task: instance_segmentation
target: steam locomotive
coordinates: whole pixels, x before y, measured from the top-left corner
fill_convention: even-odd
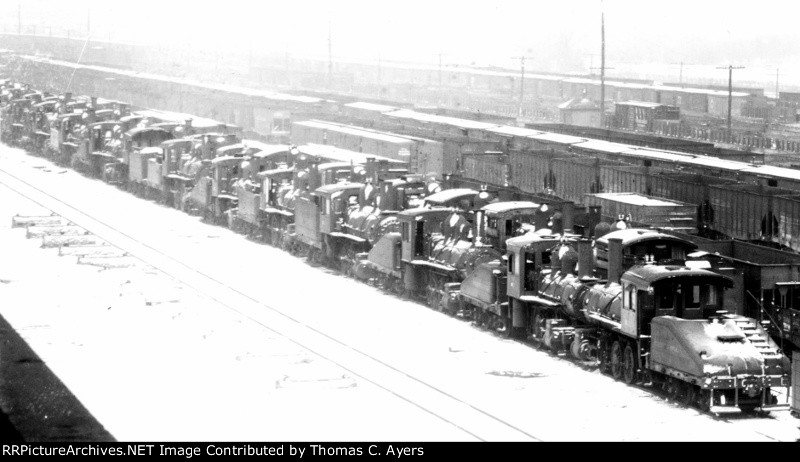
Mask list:
[[[789,403],[779,403],[774,390],[789,387],[789,362],[762,326],[753,319],[728,313],[722,309],[725,289],[733,286],[730,278],[703,268],[703,261],[688,259],[687,252],[695,247],[693,243],[672,235],[644,229],[620,229],[596,237],[594,249],[590,240],[575,234],[532,233],[508,239],[505,259],[487,264],[462,283],[459,297],[477,323],[485,325],[492,317],[510,316],[512,336],[529,339],[557,355],[569,355],[577,360],[597,363],[602,371],[628,384],[646,384],[662,388],[669,397],[714,412],[786,409]]]

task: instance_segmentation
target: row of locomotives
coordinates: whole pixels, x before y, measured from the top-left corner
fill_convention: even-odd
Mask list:
[[[44,95],[41,100],[33,104],[32,108],[27,117],[25,130],[26,134],[23,138],[22,145],[27,151],[35,155],[42,156],[46,155],[48,143],[51,135],[50,130],[52,120],[57,112],[58,97],[54,95]]]
[[[536,204],[538,209],[526,209],[513,205],[521,202],[491,204],[480,211],[480,220],[486,221],[478,240],[490,244],[501,252],[501,258],[480,264],[458,287],[457,300],[461,316],[473,320],[474,324],[504,336],[520,339],[526,339],[526,330],[520,319],[515,319],[513,304],[508,295],[509,273],[518,260],[509,249],[515,240],[532,238],[546,242],[556,242],[562,236],[590,236],[601,220],[600,207],[592,206],[588,207],[578,206],[568,201],[555,201],[550,203]],[[549,261],[545,255],[545,264]]]
[[[249,215],[254,213],[256,218],[249,218],[257,223],[260,229],[259,233],[262,239],[273,246],[295,253],[299,250],[300,244],[294,230],[296,199],[302,195],[306,195],[319,186],[354,179],[354,165],[327,162],[330,160],[301,151],[302,146],[287,146],[288,150],[284,155],[272,153],[270,149],[264,149],[264,156],[270,159],[263,170],[255,173],[257,183],[261,186],[258,195],[258,210],[242,212]]]
[[[92,97],[79,97],[75,98],[69,93],[65,93],[58,101],[55,106],[55,112],[50,114],[50,137],[47,156],[56,163],[62,166],[68,166],[91,173],[90,134],[89,125],[117,118],[119,113],[112,107],[113,102]]]
[[[183,156],[180,162],[165,156],[162,171],[164,194],[168,203],[187,211],[201,215],[205,220],[220,224],[229,224],[230,209],[236,206],[237,199],[235,187],[241,176],[242,163],[245,159],[245,150],[238,133],[213,132],[192,136],[193,146],[191,153]]]
[[[438,191],[441,187],[438,182],[427,180],[421,175],[413,175],[399,165],[394,165],[387,159],[369,157],[364,166],[362,183],[355,206],[348,208],[348,212],[341,225],[341,229],[331,236],[340,240],[337,254],[340,267],[345,274],[362,279],[370,279],[367,272],[361,271],[372,247],[384,236],[399,229],[397,214],[401,211],[422,205],[425,197],[432,191]]]
[[[110,183],[120,184],[123,178],[115,173],[119,170],[116,165],[121,163],[123,158],[124,132],[133,128],[130,124],[137,119],[125,118],[130,115],[128,105],[119,105],[114,108],[101,109],[96,111],[90,108],[86,113],[87,117],[83,121],[87,123],[84,137],[71,161],[74,168],[86,172],[92,177],[101,178]]]
[[[393,219],[397,223],[388,228],[372,245],[365,258],[359,257],[355,272],[356,277],[369,280],[383,289],[401,296],[416,297],[428,300],[434,307],[432,292],[427,290],[424,284],[429,278],[417,275],[425,271],[412,269],[431,259],[431,238],[444,234],[451,235],[468,230],[466,214],[490,199],[489,193],[468,188],[457,188],[442,190],[440,184],[433,178],[429,177],[423,180],[425,185],[421,192],[424,196],[418,196],[410,201],[407,208],[396,213]],[[445,223],[449,216],[451,224]]]
[[[425,206],[398,212],[399,232],[389,233],[375,245],[369,255],[370,266],[385,277],[384,286],[407,297],[423,300],[432,308],[453,315],[464,315],[465,311],[459,297],[462,284],[484,264],[501,259],[507,237],[546,226],[550,217],[549,205],[525,201],[499,202],[491,192],[457,188],[439,192],[425,198]]]
[[[140,120],[134,128],[124,132],[122,139],[122,158],[119,164],[115,166],[115,174],[127,179],[126,183],[129,190],[140,197],[149,197],[151,190],[150,186],[151,182],[149,175],[153,175],[156,185],[160,186],[160,167],[163,157],[163,151],[162,144],[175,138],[174,132],[161,127],[149,126]],[[155,165],[150,166],[151,162]]]
[[[712,413],[788,409],[789,362],[760,323],[753,319],[723,310],[725,291],[733,286],[731,278],[686,262],[686,255],[695,245],[678,237],[650,230],[621,228],[595,239],[594,250],[590,240],[577,236],[549,236],[527,235],[508,240],[507,294],[511,307],[514,329],[555,354],[567,354],[581,361],[598,364],[602,372],[628,384],[643,384],[661,388],[669,398]],[[780,403],[777,392],[785,388],[787,402]]]
[[[348,217],[360,208],[359,199],[363,197],[362,190],[365,184],[366,172],[364,165],[339,161],[318,163],[322,160],[315,156],[295,177],[293,205],[294,209],[293,223],[289,225],[283,237],[285,247],[292,252],[306,256],[310,262],[339,268],[347,274],[351,268],[339,258],[355,248],[357,252],[364,251],[365,240],[352,234],[347,227]]]
[[[365,189],[374,190],[374,183],[406,174],[405,168],[397,168],[399,163],[345,150],[336,150],[330,158],[324,150],[303,145],[292,147],[292,164],[265,171],[258,174],[264,192],[259,209],[263,236],[266,241],[294,253],[309,254],[314,261],[341,264],[349,274],[351,266],[339,261],[341,255],[347,255],[347,260],[352,262],[355,254],[366,244],[362,235],[353,226],[352,216],[358,215],[373,195],[361,191],[359,196],[337,216],[342,222],[337,222],[332,235],[325,237],[319,234],[319,213],[307,202],[323,200],[316,193],[318,188],[355,182]],[[298,205],[302,198],[304,202],[301,207],[303,216],[297,224]],[[328,248],[325,239],[336,245]],[[350,153],[354,156],[349,161],[345,160]],[[330,227],[321,232],[328,233],[332,231]],[[318,252],[324,245],[326,252]],[[323,197],[328,194],[320,190]],[[331,258],[326,255],[332,251]],[[298,226],[304,229],[298,232]]]
[[[263,209],[270,207],[278,200],[279,190],[286,190],[280,187],[291,182],[293,174],[294,158],[299,152],[296,147],[283,144],[267,144],[256,141],[244,140],[244,159],[241,165],[241,175],[238,181],[234,183],[234,190],[236,197],[236,206],[229,210],[229,226],[233,229],[247,234],[249,237],[279,245],[271,240],[272,236],[269,232],[269,218]]]
[[[381,167],[371,173],[368,165],[368,182],[364,185],[360,199],[361,206],[349,216],[347,226],[350,232],[367,243],[368,251],[353,254],[348,257],[352,260],[351,274],[356,278],[388,290],[393,288],[392,280],[402,280],[392,274],[394,270],[391,263],[378,266],[371,259],[380,261],[384,258],[392,259],[399,256],[399,240],[400,224],[398,216],[401,211],[423,207],[425,199],[441,191],[442,185],[434,176],[417,174],[389,174]]]
[[[28,85],[17,83],[3,88],[3,101],[0,130],[2,134],[2,142],[11,146],[19,147],[24,133],[27,116],[33,104],[35,103],[34,98],[42,95],[32,91]]]

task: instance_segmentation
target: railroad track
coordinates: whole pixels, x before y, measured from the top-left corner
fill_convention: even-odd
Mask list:
[[[245,317],[267,331],[281,336],[301,347],[337,365],[359,379],[370,383],[388,392],[415,407],[459,429],[476,440],[485,441],[540,441],[539,437],[492,413],[458,397],[402,368],[394,366],[343,339],[314,327],[292,316],[292,310],[298,307],[264,302],[259,297],[210,268],[199,266],[132,232],[121,231],[93,213],[81,210],[81,206],[60,198],[11,171],[0,170],[0,182],[6,186],[84,230],[202,293],[228,309]]]

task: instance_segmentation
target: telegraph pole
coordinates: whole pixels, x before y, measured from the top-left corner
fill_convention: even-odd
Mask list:
[[[605,121],[605,38],[604,15],[604,11],[601,10],[601,72],[600,76],[601,82],[600,109],[600,122],[601,128],[606,128]]]
[[[729,133],[731,132],[732,122],[732,71],[735,69],[743,69],[743,66],[737,66],[729,65],[727,66],[717,67],[717,69],[728,69],[729,71],[728,99],[728,109],[727,128]]]
[[[776,69],[776,79],[775,90],[775,94],[776,102],[779,98],[779,69],[780,68]]]
[[[438,55],[438,90],[439,96],[438,96],[440,106],[442,103],[443,81],[443,70],[442,51]]]
[[[333,61],[332,58],[332,21],[333,20],[329,19],[328,42],[328,85],[329,89],[332,88]]]
[[[525,66],[525,57],[520,55],[521,68],[520,85],[519,108],[518,115],[522,117],[522,113],[524,101],[524,89],[525,69],[524,64]]]
[[[519,97],[518,116],[522,116],[523,112],[524,98],[525,69],[525,62],[526,58],[531,59],[533,57],[521,55],[523,56],[516,56],[511,58],[516,59],[520,59],[521,68],[520,69],[520,80]]]
[[[380,50],[378,51],[377,74],[377,78],[378,90],[380,96],[381,79],[382,65],[382,58]]]
[[[287,84],[290,88],[292,85],[292,81],[290,71],[290,62],[289,47],[288,40],[285,44],[284,63],[286,79]]]
[[[675,62],[669,64],[671,65],[678,65],[679,67],[679,86],[684,87],[682,76],[683,74],[683,70],[684,66],[690,66],[694,65],[690,63],[686,63],[682,61],[680,62],[675,63]]]
[[[21,35],[21,3],[18,3],[18,35]]]

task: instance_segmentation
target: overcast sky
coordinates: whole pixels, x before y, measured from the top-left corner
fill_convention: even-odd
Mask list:
[[[747,67],[738,73],[741,80],[774,81],[779,67],[782,82],[800,84],[800,2],[785,0],[762,0],[757,2],[704,0],[671,0],[665,3],[648,0],[563,0],[558,2],[535,0],[281,0],[236,0],[214,1],[152,0],[123,1],[113,0],[0,0],[6,10],[2,20],[7,30],[16,31],[18,16],[7,13],[19,8],[22,25],[37,27],[37,33],[58,33],[68,28],[86,34],[87,21],[93,38],[156,43],[188,42],[205,47],[237,47],[282,53],[327,56],[328,27],[330,23],[334,57],[412,61],[436,64],[440,52],[445,63],[470,63],[518,66],[518,56],[527,56],[526,68],[553,71],[588,72],[590,67],[600,67],[600,11],[605,11],[607,64],[610,76],[636,68],[639,73],[659,72],[677,81],[683,61],[683,77],[727,78],[727,73],[715,67],[731,64]]]

